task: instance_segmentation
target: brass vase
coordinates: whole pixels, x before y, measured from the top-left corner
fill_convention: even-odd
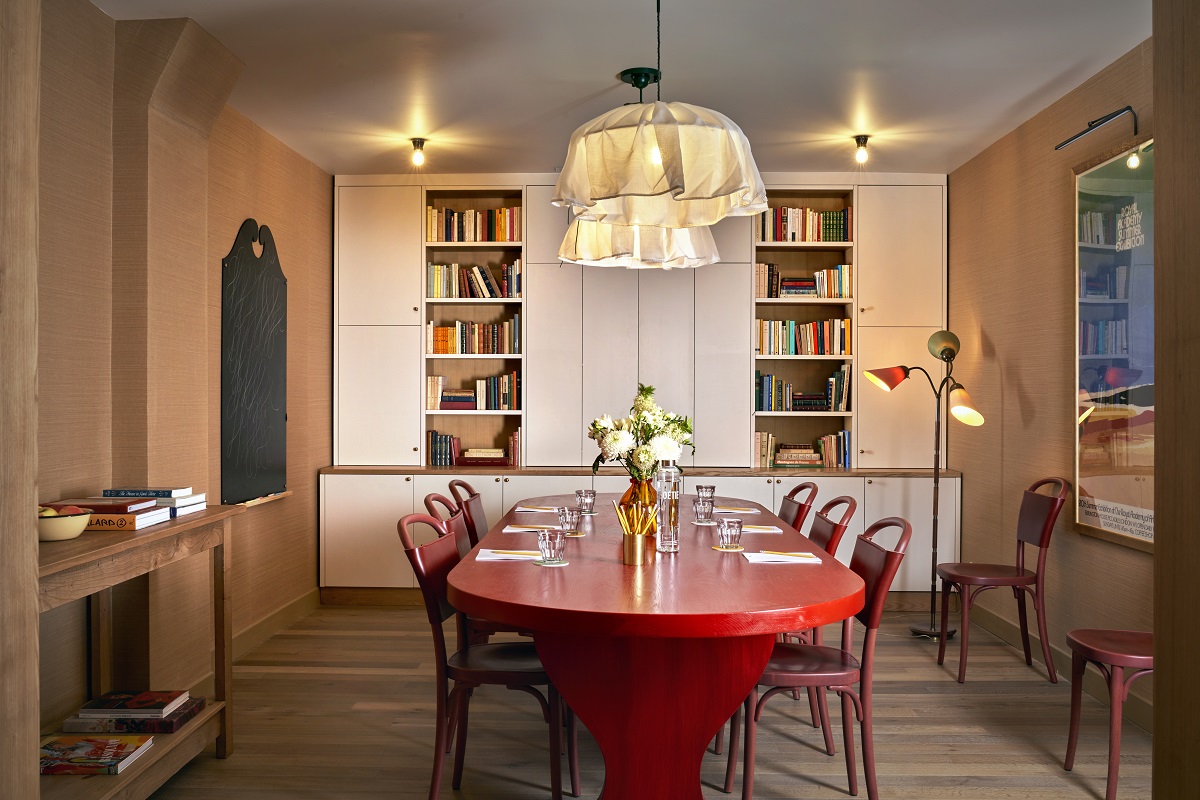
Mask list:
[[[650,536],[624,534],[622,537],[622,549],[623,563],[626,565],[641,565],[645,562],[647,546]]]
[[[618,505],[624,513],[628,514],[631,509],[638,506],[652,511],[657,505],[657,493],[649,479],[641,480],[631,477],[629,487],[619,500]],[[653,523],[650,532],[652,536],[655,531]]]

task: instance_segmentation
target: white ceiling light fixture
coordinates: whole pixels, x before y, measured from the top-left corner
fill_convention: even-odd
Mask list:
[[[749,216],[767,209],[766,190],[744,133],[731,119],[715,111],[686,103],[661,101],[661,69],[641,67],[624,70],[619,77],[639,89],[639,102],[617,108],[580,126],[573,134],[551,203],[572,209],[575,219],[560,251],[560,258],[579,264],[644,267],[696,266],[720,260],[710,233],[670,233],[712,225],[727,216]],[[652,82],[658,84],[658,100],[641,103],[641,91]],[[627,227],[666,229],[666,232],[628,231]],[[656,19],[661,15],[661,3],[656,1]],[[661,65],[661,40],[658,36],[659,60]]]
[[[856,135],[854,138],[857,146],[855,155],[856,163],[863,164],[868,161],[869,155],[867,148],[867,144],[869,137],[866,135]]]
[[[415,166],[420,166],[424,164],[425,160],[423,149],[425,142],[425,138],[414,138],[410,140],[413,146],[412,163]]]

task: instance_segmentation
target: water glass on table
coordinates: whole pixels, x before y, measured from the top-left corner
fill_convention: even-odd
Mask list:
[[[579,508],[567,507],[559,507],[557,510],[559,519],[560,527],[564,535],[570,537],[575,537],[584,535],[579,528],[579,524],[581,516],[581,511]]]
[[[697,496],[701,499],[706,499],[713,500],[715,493],[715,485],[697,485],[696,488]]]
[[[596,495],[595,490],[589,489],[576,490],[577,504],[578,509],[582,515],[595,515],[594,506]]]
[[[563,530],[539,530],[538,535],[538,547],[541,558],[538,563],[545,566],[552,566],[566,563],[564,559],[565,541]]]
[[[725,517],[718,520],[718,548],[724,550],[741,550],[740,540],[742,533],[742,520],[738,518],[731,518]]]
[[[707,526],[714,525],[713,517],[714,500],[710,497],[700,497],[693,501],[693,508],[695,519],[693,524]]]

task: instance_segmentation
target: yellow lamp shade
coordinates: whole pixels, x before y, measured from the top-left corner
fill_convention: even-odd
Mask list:
[[[888,393],[906,379],[909,374],[909,368],[905,366],[895,366],[864,371],[864,376],[874,384]]]
[[[972,426],[980,426],[984,424],[984,417],[975,407],[969,395],[962,385],[955,383],[951,388],[949,399],[951,413],[962,423]]]

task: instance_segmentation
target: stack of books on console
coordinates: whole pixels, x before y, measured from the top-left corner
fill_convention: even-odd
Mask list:
[[[456,466],[511,466],[510,459],[503,448],[468,448],[457,459]]]
[[[823,466],[823,455],[811,444],[781,444],[777,446],[774,456],[774,466],[785,468],[819,468]]]
[[[205,707],[206,701],[203,697],[192,698],[187,691],[146,692],[112,691],[83,705],[75,716],[65,719],[62,731],[69,733],[175,733]]]
[[[56,502],[42,504],[57,509],[69,506],[91,509],[92,513],[85,530],[94,531],[105,531],[138,530],[169,520],[171,516],[169,509],[158,507],[154,497],[116,498],[106,497],[68,498]]]
[[[165,512],[164,520],[202,511],[207,507],[205,492],[195,493],[191,487],[129,487],[106,489],[103,493],[105,499],[112,503],[115,499],[136,500],[140,502],[153,501],[155,511],[161,513]]]

